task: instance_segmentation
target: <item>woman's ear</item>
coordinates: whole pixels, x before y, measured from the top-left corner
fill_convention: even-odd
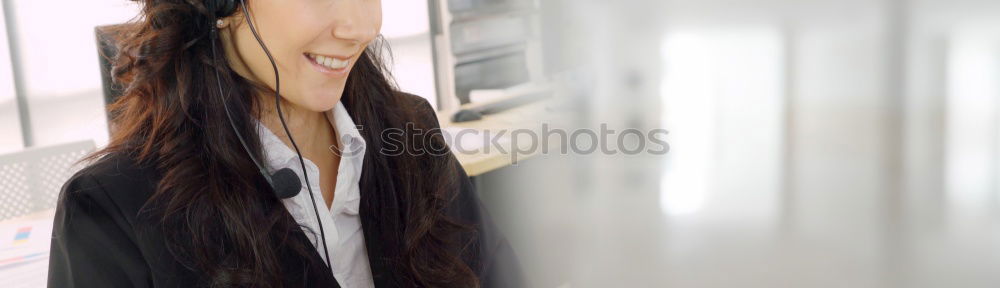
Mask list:
[[[216,23],[216,28],[221,30],[229,28],[239,28],[244,18],[243,13],[242,6],[238,0],[234,0],[232,1],[223,1],[226,2],[231,2],[232,8],[227,10],[227,12],[221,12],[228,15],[217,18]]]
[[[230,15],[226,17],[230,27],[237,28],[241,27],[245,25],[244,20],[245,20],[244,13],[244,6],[238,2],[236,7],[235,12]],[[251,10],[249,6],[245,8],[248,8],[247,12],[251,14],[253,13],[252,8]]]
[[[242,10],[237,10],[238,12],[226,17],[218,18],[216,22],[216,27],[220,29],[234,28],[233,29],[241,27],[244,23],[243,22],[244,17],[241,11]]]

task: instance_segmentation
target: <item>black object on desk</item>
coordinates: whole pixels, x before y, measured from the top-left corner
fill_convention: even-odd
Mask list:
[[[550,91],[541,91],[539,92],[529,93],[522,95],[472,108],[462,109],[456,112],[452,117],[452,122],[457,123],[475,121],[482,119],[483,116],[501,112],[524,105],[541,100],[550,95]]]

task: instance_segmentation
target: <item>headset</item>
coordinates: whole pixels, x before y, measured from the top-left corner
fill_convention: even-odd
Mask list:
[[[237,7],[241,7],[245,19],[255,38],[269,59],[275,74],[275,92],[274,96],[276,109],[283,129],[297,155],[305,181],[309,183],[308,173],[301,153],[286,124],[280,105],[280,78],[276,64],[269,50],[262,40],[256,29],[254,22],[250,16],[245,0],[204,0],[204,4],[208,11],[213,13],[214,20],[236,14]],[[215,74],[222,103],[230,125],[249,157],[269,184],[278,198],[285,199],[296,196],[301,189],[302,184],[294,171],[289,168],[283,168],[271,175],[254,155],[247,145],[243,136],[237,128],[227,103],[227,94],[223,91],[219,69],[215,68]],[[318,210],[313,191],[310,185],[305,185],[308,191],[320,230],[322,242],[328,268],[332,269],[323,226],[319,216]],[[218,30],[213,21],[211,34],[212,57],[213,63],[218,60],[215,43],[218,39]]]

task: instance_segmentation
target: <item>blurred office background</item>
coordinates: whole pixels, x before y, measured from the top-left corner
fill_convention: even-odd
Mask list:
[[[517,225],[541,226],[530,239],[541,247],[530,256],[552,269],[540,273],[546,288],[561,282],[548,271],[561,271],[572,287],[997,287],[1000,277],[1000,105],[1000,2],[984,0],[695,0],[570,1],[541,1],[557,7],[555,25],[568,40],[558,44],[578,61],[584,102],[581,125],[589,128],[605,122],[617,127],[668,128],[671,151],[665,156],[585,156],[572,161],[587,164],[571,174],[567,192],[560,198],[549,194],[561,187],[535,190],[535,182],[512,190],[537,213],[523,218],[552,220],[545,224],[519,220]],[[552,181],[540,175],[536,183]]]
[[[386,37],[395,55],[394,74],[402,89],[425,96],[442,111],[470,101],[471,90],[504,88],[526,82],[560,78],[569,84],[563,99],[577,128],[668,128],[671,151],[666,155],[543,155],[476,177],[484,202],[510,237],[536,287],[995,287],[1000,285],[1000,98],[1000,1],[990,0],[473,0],[421,1],[383,0]],[[0,56],[0,154],[82,140],[104,145],[107,135],[93,26],[124,22],[135,14],[135,7],[121,0],[51,1],[3,1],[5,32],[0,43]]]

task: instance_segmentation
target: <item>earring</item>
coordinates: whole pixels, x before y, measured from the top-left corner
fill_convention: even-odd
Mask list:
[[[222,19],[218,19],[216,22],[217,29],[218,28],[225,28],[226,26],[226,22]]]

